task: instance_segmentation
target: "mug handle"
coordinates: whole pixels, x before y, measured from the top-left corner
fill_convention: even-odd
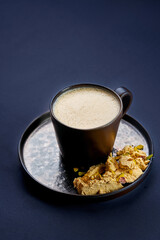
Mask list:
[[[122,100],[123,106],[123,116],[125,115],[130,106],[132,102],[133,97],[132,93],[126,88],[124,87],[120,87],[116,89],[115,92],[119,95]]]

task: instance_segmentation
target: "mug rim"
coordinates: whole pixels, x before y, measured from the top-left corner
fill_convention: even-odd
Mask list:
[[[110,125],[118,119],[122,113],[123,109],[123,105],[121,97],[113,90],[107,87],[101,85],[89,83],[79,83],[81,84],[76,84],[68,86],[59,91],[52,99],[50,105],[50,112],[52,116],[56,121],[64,126],[74,130],[82,131],[86,131],[97,130],[103,128],[104,128]],[[102,89],[106,91],[107,90],[109,91],[117,97],[119,101],[120,105],[120,109],[118,113],[111,121],[107,123],[97,127],[84,129],[82,128],[77,128],[69,126],[60,121],[55,115],[53,110],[53,106],[56,101],[58,98],[59,97],[66,92],[77,88],[81,88],[84,87],[91,87],[98,88]]]

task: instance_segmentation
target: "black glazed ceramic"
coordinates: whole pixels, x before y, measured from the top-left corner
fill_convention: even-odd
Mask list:
[[[116,136],[119,124],[121,119],[128,109],[132,101],[132,94],[127,88],[121,87],[114,91],[108,88],[102,86],[91,84],[77,84],[79,85],[74,85],[66,88],[58,93],[53,99],[50,106],[50,110],[51,118],[55,131],[57,140],[62,158],[66,166],[73,168],[74,167],[88,167],[97,163],[105,161],[107,156],[112,150],[113,146]],[[74,128],[67,126],[58,120],[54,114],[53,110],[53,106],[58,97],[62,94],[70,90],[78,88],[82,88],[83,87],[91,87],[109,91],[118,99],[120,106],[120,110],[117,116],[110,122],[105,125],[96,128],[90,129],[80,129]]]
[[[75,200],[86,201],[95,201],[108,200],[116,198],[126,194],[131,191],[143,182],[148,174],[152,166],[153,158],[150,159],[150,162],[147,168],[141,176],[137,180],[121,189],[110,193],[105,194],[91,195],[79,195],[74,188],[73,181],[77,174],[72,170],[68,171],[64,163],[63,164],[59,155],[59,151],[53,126],[50,116],[49,111],[36,119],[27,127],[22,136],[19,143],[19,149],[18,147],[20,161],[26,173],[24,176],[26,176],[25,182],[33,192],[39,192],[41,197],[48,195],[49,197],[55,199],[56,195],[58,200],[58,201],[64,197],[70,201],[71,199]],[[142,144],[147,155],[154,154],[153,149],[153,144],[149,135],[142,125],[130,116],[126,115],[121,119],[116,139],[114,146],[115,149],[122,149],[124,146],[133,144],[134,146]]]

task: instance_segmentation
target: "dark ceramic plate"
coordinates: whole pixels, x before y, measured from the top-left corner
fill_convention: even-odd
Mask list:
[[[93,200],[93,199],[100,200],[107,200],[115,198],[125,194],[131,191],[135,188],[144,180],[148,173],[151,167],[152,158],[147,168],[141,176],[134,182],[128,185],[121,189],[107,194],[93,195],[89,196],[79,195],[76,191],[73,186],[73,180],[76,175],[75,175],[74,171],[68,171],[65,167],[59,155],[59,151],[56,140],[54,129],[51,121],[49,111],[36,119],[30,124],[23,134],[19,144],[19,153],[20,161],[23,167],[29,176],[34,180],[49,190],[55,192],[61,196],[66,196],[70,198],[84,199]],[[136,120],[126,114],[121,121],[116,139],[114,146],[114,149],[119,149],[123,148],[126,144],[133,145],[137,145],[141,144],[144,145],[144,151],[149,155],[153,153],[153,146],[150,137],[146,131]]]

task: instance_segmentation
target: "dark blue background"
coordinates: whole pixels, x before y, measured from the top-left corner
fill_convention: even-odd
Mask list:
[[[135,239],[156,240],[160,239],[160,192],[159,188],[160,178],[160,161],[159,157],[160,135],[159,127],[160,109],[160,1],[84,1],[59,1],[43,0],[9,1],[0,1],[0,134],[1,138],[0,143],[0,239],[35,239],[42,240],[55,239],[59,240],[74,239],[111,239],[130,240]],[[133,92],[134,98],[129,114],[140,122],[148,131],[153,139],[155,150],[155,157],[151,172],[146,181],[137,190],[119,199],[107,202],[90,204],[58,203],[49,200],[47,196],[43,196],[37,191],[32,189],[32,185],[27,186],[22,168],[18,160],[17,147],[21,135],[30,122],[36,117],[48,110],[51,99],[60,89],[69,85],[84,82],[97,83],[114,89],[120,86],[125,86]]]

